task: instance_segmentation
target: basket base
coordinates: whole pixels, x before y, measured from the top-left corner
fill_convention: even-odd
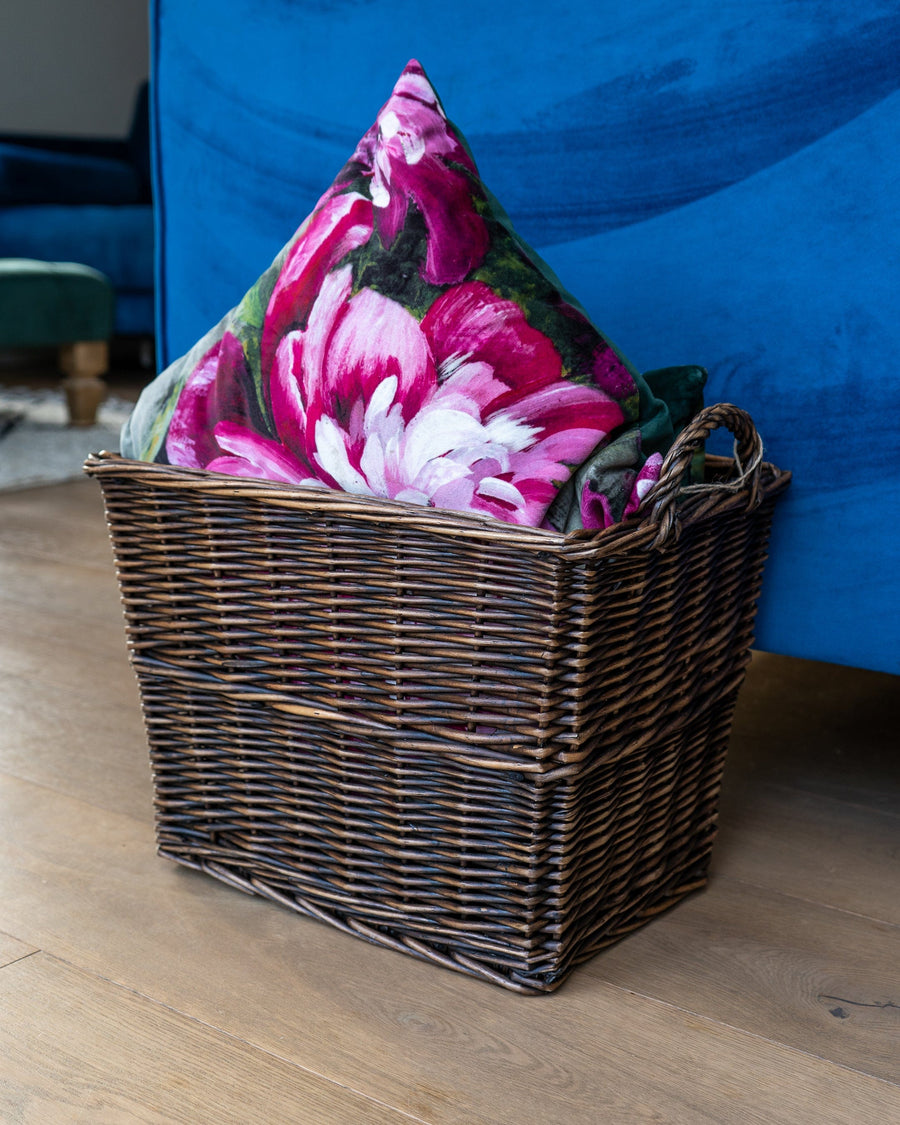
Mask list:
[[[573,969],[704,884],[716,833],[718,794],[736,692],[732,691],[666,738],[611,758],[584,763],[567,776],[546,781],[433,758],[411,762],[374,740],[347,757],[331,731],[312,723],[288,726],[268,712],[265,739],[259,733],[259,717],[243,704],[218,705],[214,727],[201,685],[179,707],[178,721],[152,724],[157,790],[157,845],[161,855],[366,940],[522,993],[553,992]]]
[[[475,977],[524,995],[542,995],[556,990],[576,967],[648,923],[706,885],[710,856],[710,848],[689,868],[673,873],[667,882],[653,886],[645,899],[635,904],[633,912],[626,917],[618,915],[614,929],[596,934],[591,942],[568,959],[566,964],[551,971],[523,972],[519,970],[501,971],[495,961],[490,964],[441,944],[419,939],[388,926],[374,926],[335,910],[329,909],[302,896],[286,894],[255,876],[243,873],[239,867],[177,854],[160,847],[157,852],[161,857],[206,874],[242,892],[266,898],[299,914],[325,923],[347,934],[439,966]]]

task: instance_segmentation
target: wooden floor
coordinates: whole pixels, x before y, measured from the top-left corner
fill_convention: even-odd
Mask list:
[[[891,677],[759,655],[745,685],[732,745],[711,886],[577,971],[557,994],[527,999],[358,941],[155,856],[150,783],[136,691],[126,657],[120,608],[96,485],[86,482],[0,495],[0,1121],[20,1123],[388,1123],[645,1123],[886,1123],[900,1119],[900,681]]]

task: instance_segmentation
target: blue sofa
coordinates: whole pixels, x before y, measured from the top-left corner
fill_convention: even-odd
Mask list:
[[[804,5],[733,6],[706,0],[678,7],[659,0],[582,0],[562,7],[522,0],[428,6],[413,0],[284,4],[283,0],[155,0],[152,10],[158,272],[158,348],[163,364],[182,354],[237,301],[305,217],[370,123],[410,56],[422,61],[452,118],[468,138],[485,181],[601,328],[643,369],[693,362],[709,368],[708,401],[731,400],[751,411],[766,442],[768,459],[794,471],[794,485],[778,513],[756,635],[759,647],[784,654],[900,672],[900,598],[897,499],[900,471],[900,381],[896,373],[900,236],[896,207],[900,17],[890,2],[823,0]]]
[[[129,136],[121,139],[104,139],[13,134],[0,135],[0,257],[73,262],[95,267],[109,278],[116,298],[114,331],[120,335],[152,336],[155,328],[154,291],[154,232],[151,191],[149,109],[147,85],[138,92]]]

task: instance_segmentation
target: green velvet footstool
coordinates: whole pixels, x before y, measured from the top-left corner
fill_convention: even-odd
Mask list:
[[[100,377],[108,370],[108,342],[112,332],[114,296],[110,282],[101,272],[81,264],[45,262],[27,259],[0,259],[0,348],[59,347],[60,366],[66,377],[62,384],[67,396],[70,424],[89,425],[95,423],[97,410],[106,395],[106,386]]]

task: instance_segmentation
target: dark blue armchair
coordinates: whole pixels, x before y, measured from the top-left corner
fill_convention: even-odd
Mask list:
[[[130,134],[123,139],[98,139],[7,134],[0,136],[0,257],[76,262],[99,270],[109,278],[117,298],[114,329],[117,334],[151,336],[154,331],[154,237],[151,187],[148,91],[146,84],[138,94]]]

